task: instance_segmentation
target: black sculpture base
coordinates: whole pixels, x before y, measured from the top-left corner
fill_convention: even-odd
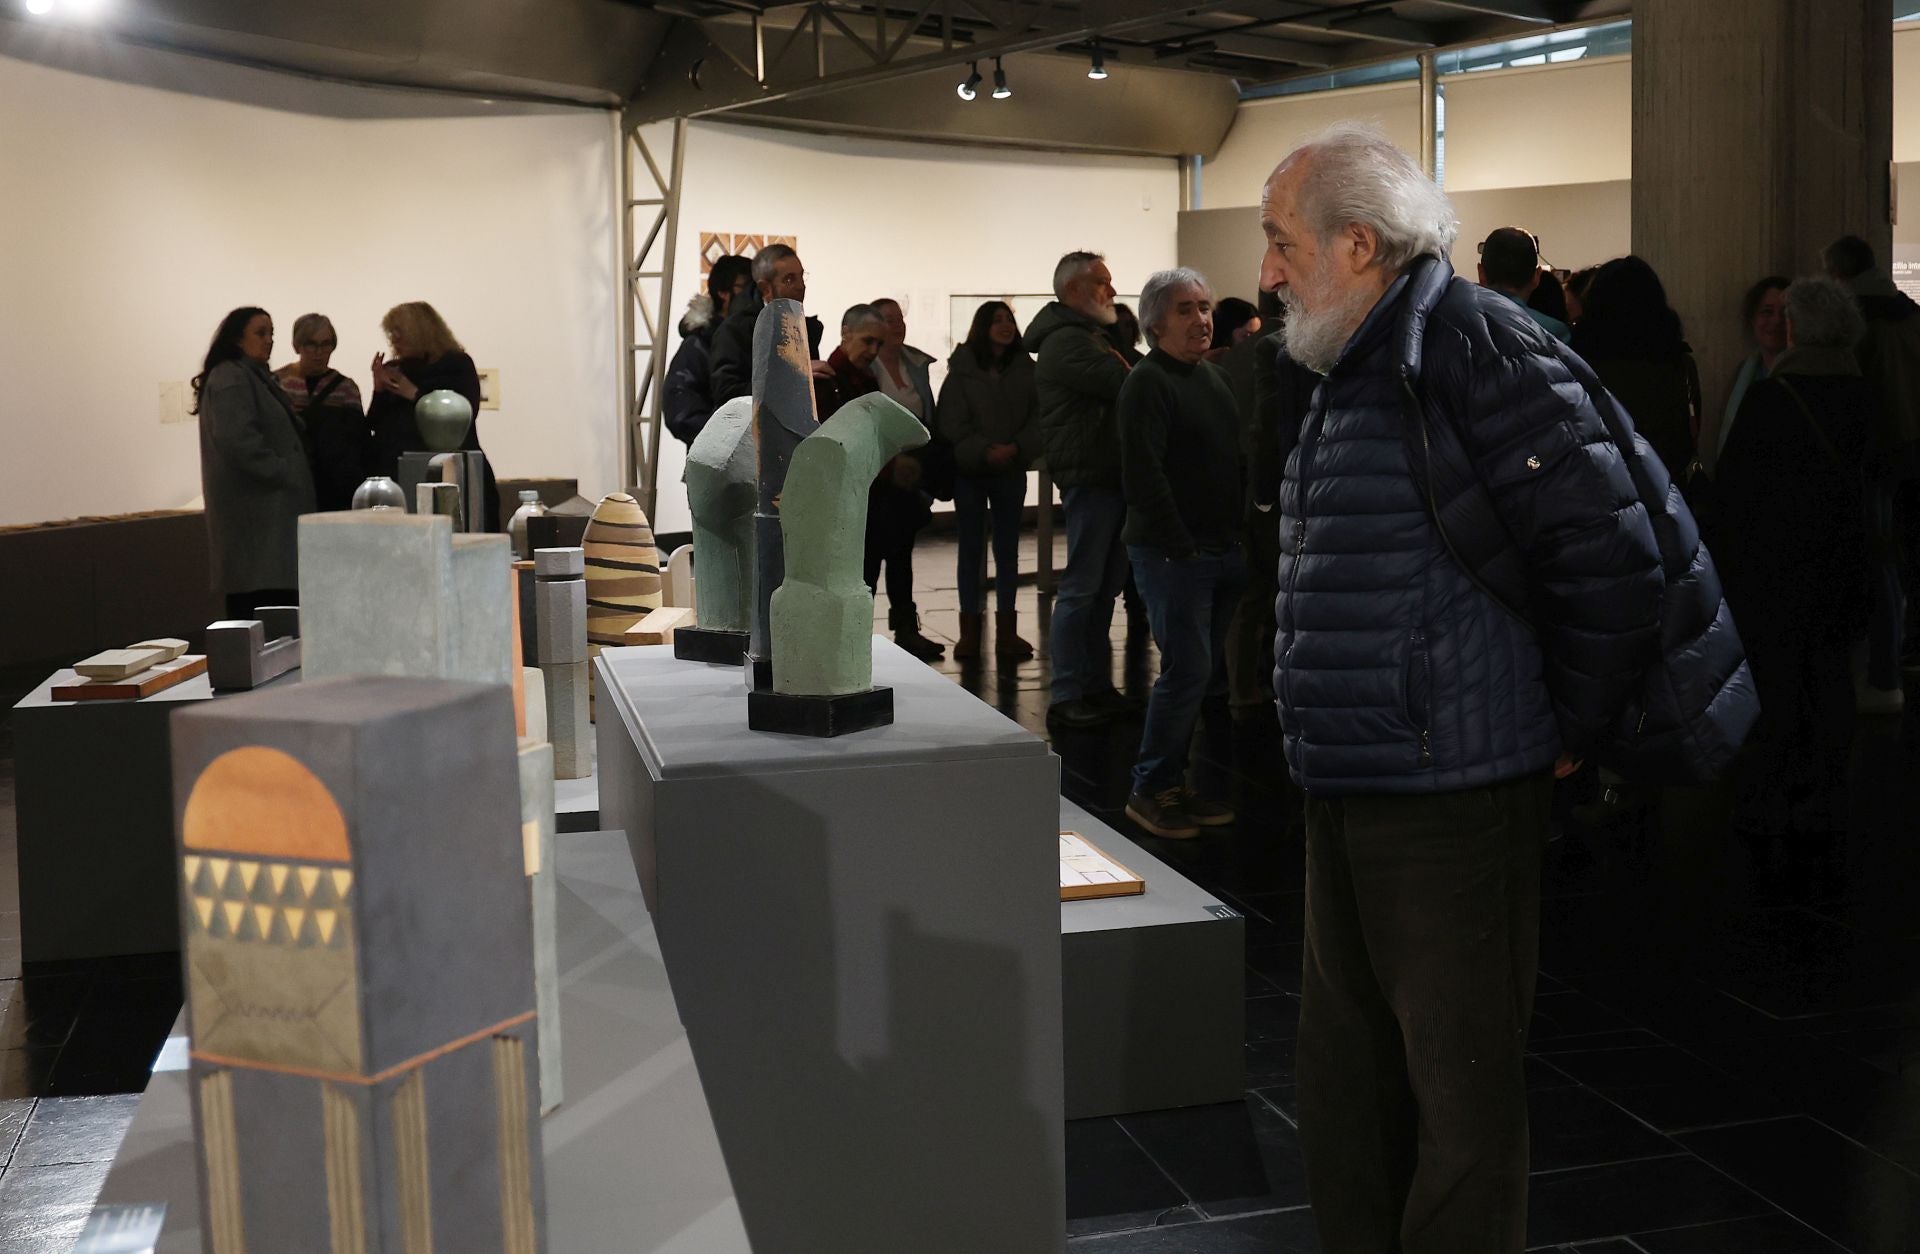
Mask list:
[[[735,666],[743,666],[749,643],[749,632],[683,627],[675,630],[672,642],[676,660]]]
[[[749,726],[752,730],[828,738],[892,724],[894,715],[893,691],[888,687],[876,687],[862,692],[836,696],[797,695],[755,690],[748,693]]]
[[[745,659],[747,686],[751,692],[771,692],[773,688],[773,675],[771,658],[752,655],[750,652]]]

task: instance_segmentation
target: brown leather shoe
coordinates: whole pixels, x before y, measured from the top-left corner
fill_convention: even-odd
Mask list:
[[[1035,656],[1034,646],[1017,635],[1017,615],[1009,612],[995,614],[995,653],[1001,660],[1019,662],[1030,660]]]

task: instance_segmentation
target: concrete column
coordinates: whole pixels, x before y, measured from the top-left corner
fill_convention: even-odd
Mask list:
[[[1885,262],[1891,251],[1890,183],[1892,150],[1892,0],[1636,0],[1633,17],[1633,249],[1660,272],[1697,356],[1707,406],[1722,407],[1746,347],[1738,309],[1747,285],[1768,273],[1798,276],[1817,272],[1819,250],[1843,233],[1862,235]]]

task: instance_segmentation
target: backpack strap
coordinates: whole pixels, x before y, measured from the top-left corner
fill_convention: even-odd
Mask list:
[[[1519,549],[1486,488],[1450,426],[1433,421],[1421,393],[1418,376],[1404,367],[1400,373],[1402,402],[1410,439],[1410,465],[1428,515],[1449,556],[1470,581],[1517,621],[1537,631],[1526,608],[1530,599],[1519,559]]]

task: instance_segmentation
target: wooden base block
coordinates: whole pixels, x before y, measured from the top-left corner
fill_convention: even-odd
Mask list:
[[[73,684],[57,685],[51,690],[51,699],[58,701],[102,700],[135,700],[151,696],[186,680],[205,673],[207,666],[206,655],[187,655],[173,661],[159,664],[127,680],[84,680]]]
[[[669,644],[679,629],[692,623],[695,611],[687,607],[663,607],[654,610],[624,633],[623,643],[628,646]]]

